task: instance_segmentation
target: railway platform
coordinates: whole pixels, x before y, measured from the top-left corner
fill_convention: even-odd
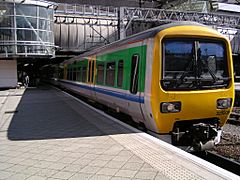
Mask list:
[[[114,180],[135,179],[151,179],[168,180],[172,179],[191,180],[209,179],[213,180],[230,179],[238,180],[240,177],[183,151],[136,129],[120,122],[98,110],[96,110],[83,102],[61,91],[48,87],[41,87],[37,88],[17,89],[4,91],[0,91],[0,179],[25,179],[29,180],[60,179],[78,180],[87,179],[110,179]]]

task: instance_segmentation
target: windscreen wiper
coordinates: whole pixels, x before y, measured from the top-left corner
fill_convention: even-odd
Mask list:
[[[213,84],[214,83],[218,81],[218,79],[214,73],[213,72],[205,61],[201,60],[200,61],[201,63],[204,67],[205,68],[207,69],[213,80]]]
[[[175,87],[177,87],[182,84],[187,74],[188,76],[189,72],[193,65],[193,58],[188,65],[186,69],[181,75],[179,79],[179,81],[178,79],[175,85]]]

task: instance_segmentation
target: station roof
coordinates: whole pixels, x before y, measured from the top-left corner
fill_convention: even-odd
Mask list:
[[[163,0],[120,0],[116,1],[110,0],[100,0],[102,1],[96,0],[80,0],[82,1],[76,0],[50,0],[53,2],[59,3],[76,4],[94,5],[110,6],[119,7],[144,7],[155,8],[160,7],[165,4],[176,1],[177,0],[167,0],[169,1]],[[179,0],[182,1],[187,1],[185,0]]]
[[[238,5],[232,4],[222,3],[218,3],[218,10],[223,11],[235,12],[240,13],[240,6]]]

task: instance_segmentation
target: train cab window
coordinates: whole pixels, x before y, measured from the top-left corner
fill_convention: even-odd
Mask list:
[[[132,58],[131,64],[132,62],[131,71],[131,78],[130,91],[132,94],[136,94],[138,90],[138,79],[139,63],[139,55],[133,55]]]
[[[104,82],[104,64],[98,64],[97,67],[97,84],[103,84]]]
[[[112,63],[107,63],[106,74],[106,84],[110,86],[114,86],[115,76],[115,62],[110,62]]]
[[[83,66],[82,69],[82,82],[86,82],[86,81],[87,75],[86,77],[87,70],[86,66]]]
[[[123,60],[120,60],[118,63],[118,71],[117,75],[118,73],[117,78],[117,85],[118,87],[122,87],[123,79],[123,69],[124,65]]]
[[[230,78],[229,76],[227,59],[225,43],[219,40],[205,39],[195,39],[187,38],[183,39],[175,38],[165,39],[163,42],[163,66],[162,71],[163,78],[161,81],[162,87],[166,90],[175,90],[198,89],[212,89],[218,87],[224,88],[228,86]]]

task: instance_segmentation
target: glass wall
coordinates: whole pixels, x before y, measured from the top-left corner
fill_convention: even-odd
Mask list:
[[[34,4],[34,2],[31,4],[25,4],[10,2],[0,3],[0,57],[23,56],[53,56],[55,52],[54,48],[53,19],[53,14],[54,12],[51,4],[46,4],[46,3],[42,6]]]

